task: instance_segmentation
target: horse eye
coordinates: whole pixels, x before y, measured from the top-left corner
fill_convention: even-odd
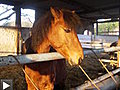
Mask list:
[[[72,30],[69,29],[64,29],[66,33],[68,33]]]

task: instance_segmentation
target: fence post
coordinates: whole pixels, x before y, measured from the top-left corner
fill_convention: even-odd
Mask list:
[[[120,51],[118,51],[117,54],[117,67],[120,67]]]
[[[18,31],[17,44],[17,54],[20,54],[21,49],[20,51],[21,47],[20,43],[21,35],[21,8],[19,6],[15,6],[16,16],[16,24],[15,22],[17,29],[18,27]]]

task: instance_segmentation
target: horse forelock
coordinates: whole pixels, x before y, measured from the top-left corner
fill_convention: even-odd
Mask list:
[[[50,28],[51,28],[51,22],[54,21],[54,17],[52,15],[50,11],[49,11],[44,15],[42,16],[44,17],[39,18],[37,22],[33,25],[32,32],[32,47],[36,48],[37,46],[38,45],[39,45],[43,42],[46,37],[48,33]],[[77,25],[81,25],[79,16],[74,13],[70,12],[72,11],[66,10],[61,10],[63,14],[63,18],[66,25],[70,28],[76,28]]]
[[[78,26],[82,26],[82,23],[80,21],[80,17],[75,13],[70,12],[72,11],[67,10],[63,10],[63,14],[64,12],[63,16],[65,23],[69,28],[74,28],[73,30],[77,30],[75,28],[80,27]]]

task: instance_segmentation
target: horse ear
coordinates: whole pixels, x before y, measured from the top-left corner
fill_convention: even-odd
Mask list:
[[[51,7],[50,10],[52,14],[55,19],[59,19],[62,14],[62,11],[60,10],[55,9]]]

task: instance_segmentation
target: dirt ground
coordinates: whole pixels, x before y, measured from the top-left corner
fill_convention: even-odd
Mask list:
[[[26,90],[26,84],[24,76],[24,74],[19,66],[16,65],[14,66],[0,67],[0,79],[13,79],[13,86],[14,90]],[[102,67],[98,60],[96,60],[96,58],[94,54],[90,54],[92,55],[86,55],[85,58],[81,64],[81,65],[88,74],[92,79],[97,78],[97,77],[102,75],[106,73],[105,69]],[[82,84],[83,83],[88,80],[86,77],[79,68],[80,67],[75,66],[77,67],[72,67],[68,65],[68,62],[67,65],[67,76],[65,84],[66,84],[66,89],[68,89],[72,87],[75,87]],[[100,56],[102,58],[108,58],[110,57],[106,54],[98,54],[98,56]],[[111,66],[110,65],[106,66],[110,69],[111,69]]]

